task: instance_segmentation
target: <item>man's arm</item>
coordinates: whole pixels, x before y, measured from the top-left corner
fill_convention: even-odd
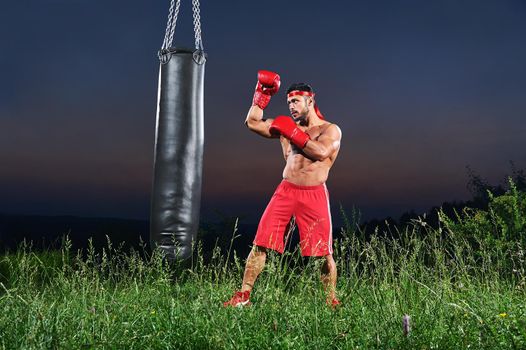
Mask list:
[[[283,116],[278,116],[273,121],[269,129],[271,134],[280,134],[289,140],[297,147],[301,149],[305,155],[314,160],[318,161],[322,161],[331,156],[334,152],[338,150],[340,146],[341,136],[341,130],[334,124],[330,125],[316,140],[311,140],[309,135],[298,127],[291,117]]]
[[[273,72],[262,70],[258,71],[258,79],[253,97],[252,106],[249,110],[245,123],[249,129],[264,137],[271,138],[277,137],[269,132],[269,128],[272,123],[273,119],[263,119],[263,111],[267,106],[272,96],[278,92],[280,85],[280,76]]]
[[[315,140],[309,140],[303,149],[303,152],[310,158],[318,161],[322,161],[332,156],[340,147],[341,140],[342,134],[340,129],[336,124],[332,124]]]
[[[273,119],[263,119],[263,111],[260,107],[256,106],[252,106],[249,110],[248,114],[246,118],[245,123],[249,129],[264,137],[271,138],[275,138],[279,137],[279,134],[270,134],[269,128],[273,121]]]

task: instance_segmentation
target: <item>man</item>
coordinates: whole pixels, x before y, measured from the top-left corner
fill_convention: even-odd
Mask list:
[[[267,107],[272,95],[276,94],[280,86],[280,78],[278,74],[267,71],[259,71],[257,84],[252,103],[245,122],[249,129],[266,138],[279,138],[286,163],[283,173],[283,180],[277,188],[261,218],[251,251],[247,259],[241,290],[236,293],[224,306],[242,306],[250,304],[250,293],[258,276],[264,267],[268,248],[283,253],[285,243],[284,238],[290,220],[294,216],[300,233],[300,248],[303,256],[311,256],[323,258],[321,280],[327,294],[326,303],[334,308],[340,303],[336,297],[337,268],[332,255],[332,227],[328,193],[325,183],[328,177],[329,171],[339,152],[341,137],[341,131],[338,126],[325,120],[318,108],[314,99],[315,94],[308,84],[300,83],[291,85],[287,91],[287,102],[291,116],[279,116],[273,119],[263,117],[263,110]]]

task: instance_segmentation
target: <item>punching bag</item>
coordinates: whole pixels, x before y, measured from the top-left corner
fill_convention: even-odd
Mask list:
[[[150,241],[152,248],[161,250],[165,258],[171,261],[180,261],[189,258],[192,253],[192,244],[197,234],[199,222],[204,134],[204,76],[206,57],[204,52],[200,35],[200,28],[194,28],[196,33],[196,50],[171,47],[180,0],[177,0],[174,17],[174,0],[172,0],[166,37],[159,53],[160,63],[155,141],[153,188],[151,198]],[[199,13],[194,4],[194,26]]]

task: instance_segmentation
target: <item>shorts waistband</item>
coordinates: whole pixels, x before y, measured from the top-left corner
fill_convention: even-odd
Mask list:
[[[289,180],[283,179],[281,183],[282,186],[295,189],[304,190],[323,190],[326,188],[325,183],[318,185],[312,186],[308,186],[298,185],[288,181]]]

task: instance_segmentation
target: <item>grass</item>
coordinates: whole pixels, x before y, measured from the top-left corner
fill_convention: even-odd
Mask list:
[[[524,227],[500,220],[517,234],[514,240],[509,240],[509,232],[503,232],[498,220],[493,220],[495,234],[474,230],[467,234],[464,230],[499,213],[490,207],[483,218],[480,212],[466,212],[453,221],[442,216],[439,228],[430,228],[422,218],[402,230],[396,227],[366,238],[351,225],[342,231],[344,237],[335,243],[335,256],[340,274],[337,290],[344,306],[334,311],[327,307],[319,279],[320,261],[302,259],[296,250],[280,255],[271,255],[251,297],[253,306],[240,309],[221,306],[239,286],[243,270],[243,261],[233,253],[216,248],[206,263],[199,245],[190,266],[168,266],[157,253],[147,257],[143,252],[122,250],[111,246],[99,251],[89,247],[86,252],[73,252],[67,238],[59,251],[35,252],[28,244],[0,258],[0,349],[7,349],[270,349],[496,349],[526,349],[526,267]],[[412,331],[405,337],[402,325],[404,315],[410,316]],[[510,210],[515,217],[524,218],[516,211]]]

